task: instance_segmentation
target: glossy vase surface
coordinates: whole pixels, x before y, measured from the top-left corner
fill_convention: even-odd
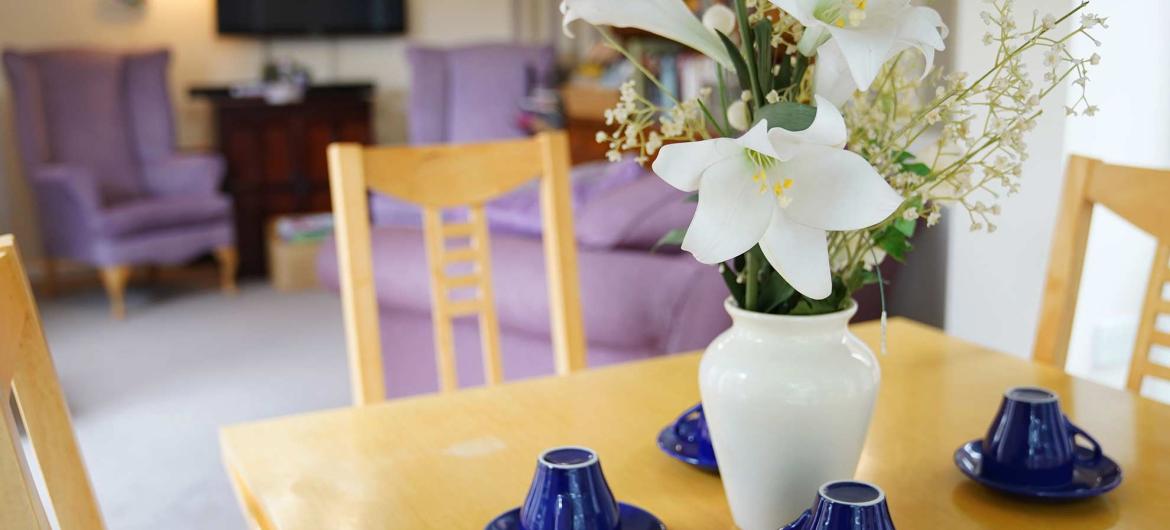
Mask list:
[[[871,350],[848,330],[847,323],[856,312],[856,304],[840,312],[813,316],[771,315],[740,310],[730,298],[725,304],[734,324],[710,344],[700,364],[700,385],[703,405],[725,490],[735,522],[743,530],[777,530],[800,516],[819,487],[830,481],[851,479],[856,469],[867,432],[880,379],[880,368]]]

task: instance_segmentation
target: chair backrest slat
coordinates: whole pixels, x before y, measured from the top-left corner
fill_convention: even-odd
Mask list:
[[[1158,314],[1170,314],[1170,302],[1163,298],[1163,287],[1170,278],[1170,205],[1170,171],[1114,165],[1081,156],[1072,156],[1069,160],[1059,216],[1055,230],[1034,353],[1035,360],[1064,368],[1066,362],[1094,205],[1100,204],[1157,238],[1157,247],[1144,301],[1127,385],[1131,390],[1139,391],[1147,375],[1170,380],[1170,370],[1150,361],[1150,348],[1155,345],[1170,347],[1170,335],[1156,330]]]
[[[473,315],[478,316],[485,384],[494,384],[503,380],[498,320],[494,302],[488,225],[483,204],[538,179],[550,307],[552,343],[557,374],[563,374],[585,367],[585,352],[571,206],[567,140],[563,133],[544,133],[534,138],[479,144],[408,147],[365,147],[355,144],[334,144],[329,147],[330,174],[335,214],[343,301],[355,404],[368,404],[386,399],[372,270],[370,232],[366,194],[370,189],[423,207],[423,228],[430,278],[436,360],[440,389],[447,392],[458,387],[453,318]],[[444,220],[444,208],[467,208],[466,220]]]
[[[22,453],[21,442],[9,402],[10,394],[14,397],[38,464],[53,511],[62,530],[98,530],[104,527],[76,441],[68,411],[44,337],[37,309],[12,236],[0,236],[0,386],[0,408],[4,417],[0,435],[0,509],[8,524],[10,512],[15,519],[25,518],[25,524],[16,524],[15,528],[49,528],[45,518],[45,510],[36,492],[33,478]]]

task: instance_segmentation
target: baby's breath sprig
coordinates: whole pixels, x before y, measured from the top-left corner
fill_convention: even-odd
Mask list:
[[[608,143],[607,159],[611,161],[621,161],[624,152],[634,152],[637,163],[645,164],[666,142],[689,141],[707,137],[707,122],[697,99],[683,101],[666,110],[643,96],[636,90],[636,83],[631,79],[621,85],[619,102],[611,109],[607,109],[604,114],[606,126],[615,126],[612,132],[598,131],[596,138],[597,143]],[[709,89],[702,89],[699,98],[710,96]]]
[[[942,74],[939,68],[923,79],[915,74],[923,69],[915,54],[903,53],[887,63],[868,92],[858,94],[844,113],[850,130],[849,148],[863,155],[906,200],[900,211],[883,223],[865,230],[833,234],[829,242],[834,272],[845,278],[860,278],[885,255],[866,252],[870,245],[884,251],[895,223],[924,220],[929,227],[940,222],[943,203],[957,204],[965,211],[973,231],[996,232],[995,218],[1001,213],[1000,198],[1020,191],[1022,166],[1028,155],[1025,134],[1033,129],[1042,111],[1039,103],[1071,77],[1078,95],[1064,110],[1068,115],[1094,115],[1099,109],[1087,99],[1088,68],[1099,63],[1099,54],[1079,58],[1071,52],[1068,43],[1079,35],[1098,43],[1089,30],[1106,26],[1107,20],[1089,13],[1080,14],[1079,23],[1069,31],[1059,29],[1087,6],[1085,1],[1060,17],[1033,13],[1031,24],[1022,27],[1016,22],[1012,0],[984,0],[990,7],[980,15],[988,28],[982,43],[998,47],[994,65],[972,82],[965,73]],[[1033,51],[1042,50],[1045,70],[1042,82],[1033,82],[1023,61]],[[922,96],[927,86],[935,86],[933,97]]]

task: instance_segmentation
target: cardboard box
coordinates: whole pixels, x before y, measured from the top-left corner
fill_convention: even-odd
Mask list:
[[[311,289],[319,287],[317,276],[316,261],[321,242],[317,240],[301,241],[285,241],[275,231],[275,220],[269,223],[267,232],[268,246],[268,266],[270,279],[274,288],[279,291],[290,292]]]

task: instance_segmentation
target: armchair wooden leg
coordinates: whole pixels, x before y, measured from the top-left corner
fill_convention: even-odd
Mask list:
[[[234,294],[238,292],[236,281],[236,277],[238,266],[238,256],[237,249],[232,246],[218,248],[214,251],[214,255],[219,265],[220,271],[221,287],[224,293],[229,294]]]
[[[100,276],[110,302],[111,314],[114,319],[122,320],[126,317],[125,302],[125,290],[130,274],[130,267],[123,265],[104,267],[100,269]]]

